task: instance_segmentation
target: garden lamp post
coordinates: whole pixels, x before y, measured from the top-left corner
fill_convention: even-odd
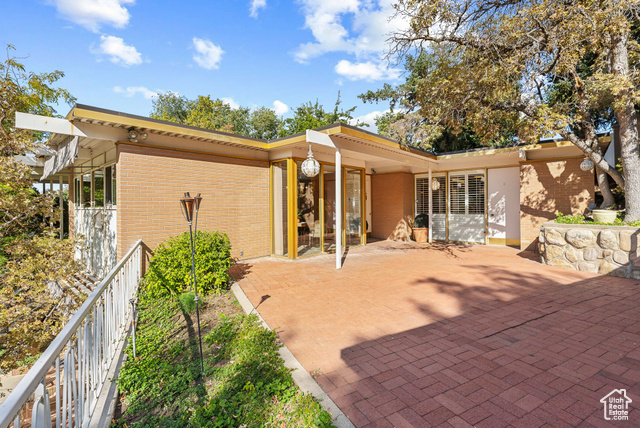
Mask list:
[[[183,211],[189,226],[190,237],[191,241],[192,267],[192,276],[195,296],[198,330],[201,367],[201,376],[204,377],[204,371],[202,347],[199,313],[197,284],[195,270],[195,250],[192,223],[194,222],[194,213],[195,215],[196,233],[197,231],[197,218],[200,205],[202,198],[199,192],[195,197],[191,197],[189,192],[185,192],[184,197],[180,199]]]

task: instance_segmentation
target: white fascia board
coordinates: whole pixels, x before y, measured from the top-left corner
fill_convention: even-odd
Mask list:
[[[16,128],[44,132],[82,137],[88,136],[83,131],[76,127],[73,123],[66,119],[57,118],[38,115],[28,113],[16,112],[15,123]]]
[[[331,138],[330,135],[313,130],[306,130],[306,142],[326,146],[331,148],[338,149],[334,142]]]

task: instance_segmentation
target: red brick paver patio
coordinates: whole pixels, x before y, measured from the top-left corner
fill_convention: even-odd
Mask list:
[[[231,271],[253,304],[308,371],[319,373],[317,381],[356,426],[470,426],[485,427],[640,426],[640,315],[640,281],[587,274],[545,266],[518,255],[519,251],[502,247],[443,245],[426,246],[389,242],[381,242],[349,251],[342,271],[335,270],[335,257],[326,255],[294,262],[269,258],[236,264]],[[622,388],[632,400],[628,422],[605,422],[600,399],[613,390]]]

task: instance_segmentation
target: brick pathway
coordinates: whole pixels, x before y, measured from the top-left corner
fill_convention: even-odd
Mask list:
[[[267,258],[235,265],[232,273],[260,313],[309,372],[319,373],[318,382],[356,426],[454,426],[501,427],[578,426],[640,426],[640,281],[587,274],[542,265],[519,255],[517,250],[501,247],[444,245],[425,246],[384,241],[349,251],[343,270],[334,270],[334,257],[326,255],[295,261]],[[600,399],[614,389],[625,388],[631,400],[629,422],[605,422]]]

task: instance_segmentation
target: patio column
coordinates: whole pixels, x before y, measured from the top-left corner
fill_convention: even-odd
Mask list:
[[[60,216],[60,239],[64,239],[64,213],[63,192],[63,179],[62,175],[60,175],[59,180],[59,194]]]
[[[428,242],[432,244],[432,213],[433,215],[432,206],[432,165],[429,161],[428,176],[428,196],[429,200],[428,209]]]
[[[341,153],[339,149],[336,149],[335,156],[335,200],[336,198],[335,207],[335,222],[336,226],[335,230],[336,238],[336,269],[341,269],[342,265],[342,191],[342,176],[341,157]]]

